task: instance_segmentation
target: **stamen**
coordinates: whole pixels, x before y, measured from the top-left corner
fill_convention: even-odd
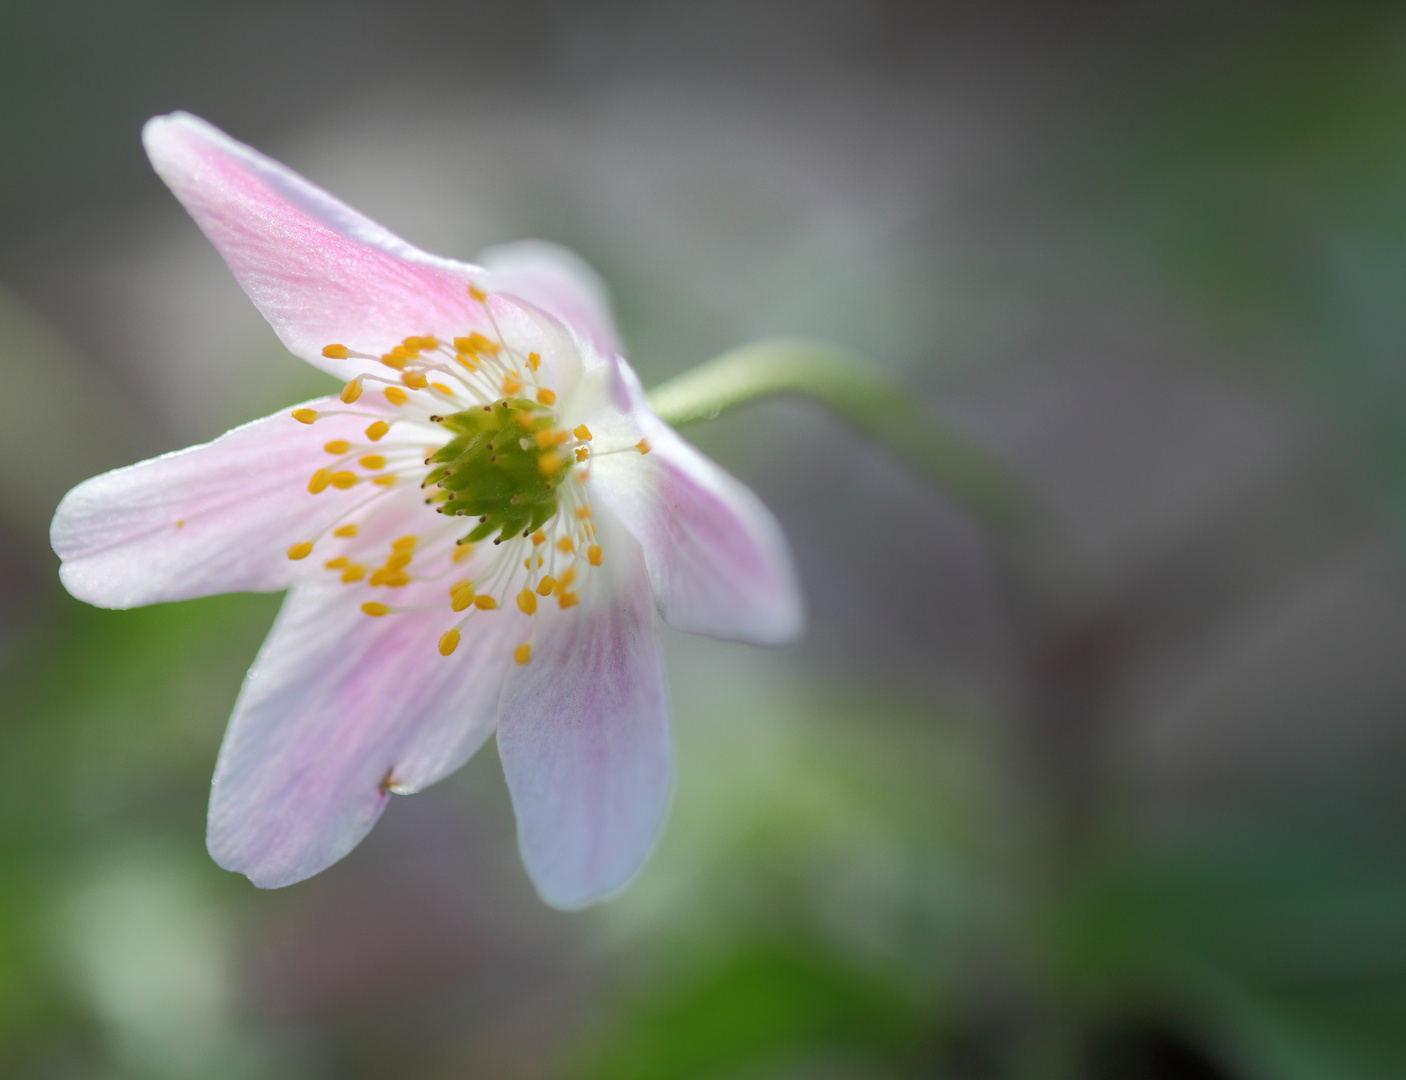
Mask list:
[[[487,293],[475,284],[471,283],[467,286],[468,295],[477,302],[483,303],[487,297]]]
[[[405,391],[398,387],[392,386],[388,386],[383,391],[384,396],[393,406],[401,406],[405,404],[408,399]]]
[[[474,548],[473,544],[459,544],[455,548],[451,556],[451,562],[456,564],[471,554]]]
[[[300,560],[306,558],[313,550],[313,542],[304,541],[295,544],[288,549],[287,556],[290,560]]]
[[[475,594],[471,580],[463,580],[450,587],[451,609],[456,612],[464,610],[474,602]]]
[[[598,567],[602,564],[603,554],[601,546],[597,544],[593,544],[588,547],[587,552],[588,563],[592,566]]]
[[[531,656],[531,643],[522,643],[516,647],[513,654],[515,662],[519,665],[525,665],[530,662]]]
[[[361,580],[367,574],[367,568],[361,564],[353,564],[345,569],[341,577],[341,581],[348,584]]]
[[[413,552],[416,546],[418,538],[414,535],[406,535],[398,538],[391,543],[391,550],[398,553]]]
[[[524,614],[531,615],[536,611],[537,605],[537,597],[529,588],[523,588],[517,597],[517,605]]]
[[[574,552],[575,548],[575,543],[573,539],[567,536],[564,536],[557,540],[556,546],[558,550],[564,554],[570,554]]]
[[[556,400],[556,396],[553,391],[545,388],[537,390],[536,399],[541,405],[550,406],[554,404]]]
[[[385,464],[385,460],[384,456],[377,454],[363,456],[359,460],[359,464],[364,468],[374,471],[384,468]]]
[[[551,476],[559,472],[566,463],[562,454],[554,449],[540,455],[537,460],[539,472],[545,476]]]
[[[340,394],[340,401],[350,404],[358,400],[362,393],[362,382],[359,377],[348,382],[343,388]]]
[[[354,473],[343,470],[331,474],[329,480],[332,486],[345,490],[355,485],[358,479]]]
[[[321,468],[314,472],[308,483],[307,489],[310,493],[317,494],[326,489],[330,481],[331,474],[329,469]]]
[[[393,475],[384,475],[373,478],[372,482],[383,487],[389,487],[396,483],[396,477]]]
[[[540,355],[535,352],[530,352],[525,361],[527,367],[535,373],[538,369],[540,365]],[[548,401],[543,404],[550,404]]]
[[[308,408],[293,409],[290,415],[300,423],[311,424],[317,419],[318,414],[316,410]]]
[[[405,385],[415,389],[424,389],[428,384],[428,379],[422,373],[414,371],[406,371],[401,376],[401,380]],[[389,397],[389,390],[386,395]],[[404,402],[397,402],[398,405]]]
[[[539,546],[546,541],[546,537],[542,530],[539,530],[532,534],[531,540],[534,546]]]
[[[577,593],[571,592],[565,592],[558,597],[559,609],[568,609],[577,606],[579,602],[579,597]]]
[[[634,446],[642,456],[649,453],[653,446],[647,438],[643,438]]]
[[[330,570],[342,570],[352,565],[351,560],[345,556],[339,556],[325,561],[324,567]]]
[[[544,597],[550,595],[556,586],[556,580],[550,575],[544,575],[537,585],[536,590],[537,594]]]
[[[327,358],[336,359],[346,359],[349,355],[349,350],[347,346],[340,344],[329,344],[322,349],[322,355]]]
[[[365,434],[370,441],[375,442],[380,440],[389,430],[390,425],[386,422],[382,420],[378,420],[365,429]]]
[[[498,606],[495,598],[487,595],[478,595],[473,600],[474,606],[480,610],[495,610]]]
[[[390,607],[383,603],[372,601],[361,604],[361,609],[365,614],[375,617],[380,617],[390,613]]]
[[[522,389],[522,382],[519,376],[511,372],[503,377],[502,384],[502,388],[504,396],[513,397],[520,393]]]
[[[359,531],[359,527],[355,522],[340,526],[333,530],[333,535],[342,538],[348,538],[355,537]]]
[[[350,443],[345,440],[332,440],[324,445],[324,450],[330,454],[337,455],[341,455],[347,453],[350,448]]]
[[[589,456],[589,451],[587,447],[583,446],[577,446],[574,451],[575,459],[578,463],[584,462]]]
[[[573,434],[580,440],[588,442],[592,440],[592,435],[588,427],[584,423],[573,429]]]
[[[458,646],[461,636],[459,630],[455,629],[451,629],[443,634],[439,640],[438,648],[441,655],[446,657],[453,653]]]
[[[584,521],[591,516],[591,510],[589,506],[580,506],[575,509],[574,513],[577,519]]]

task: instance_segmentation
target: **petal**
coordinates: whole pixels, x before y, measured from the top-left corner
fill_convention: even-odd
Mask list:
[[[486,618],[469,622],[458,650],[448,657],[440,656],[436,642],[451,620],[446,607],[371,618],[357,610],[368,591],[319,581],[293,589],[241,692],[219,753],[210,805],[207,842],[212,857],[225,868],[245,873],[258,887],[280,887],[309,877],[342,858],[365,836],[383,810],[391,792],[416,791],[461,766],[490,734],[511,646],[499,640],[507,623]]]
[[[51,544],[63,562],[60,577],[71,595],[100,607],[123,608],[234,591],[265,591],[285,588],[304,566],[286,557],[292,544],[312,539],[359,497],[356,492],[331,489],[315,497],[306,490],[311,473],[335,460],[322,449],[325,441],[340,438],[359,440],[366,418],[341,415],[320,418],[314,430],[292,419],[287,410],[234,429],[214,441],[97,476],[72,489],[59,504],[51,528]],[[334,398],[305,403],[317,410],[345,408]]]
[[[576,909],[600,900],[627,884],[650,854],[665,821],[673,783],[673,759],[663,670],[648,579],[635,543],[623,533],[609,544],[609,561],[617,579],[613,584],[598,572],[592,582],[600,598],[576,610],[543,612],[530,663],[512,668],[505,682],[499,718],[498,748],[517,817],[520,849],[529,874],[543,899],[557,908]]]
[[[546,311],[585,337],[604,355],[612,357],[622,350],[612,316],[607,289],[597,274],[575,253],[559,245],[543,241],[522,241],[493,247],[480,253],[478,262],[489,272],[484,279],[486,288],[516,296]]]
[[[466,293],[466,285],[481,273],[475,266],[423,253],[290,170],[190,114],[178,113],[149,119],[142,135],[151,163],[228,263],[236,278],[291,352],[341,377],[349,377],[366,366],[354,360],[330,360],[322,357],[322,347],[337,342],[377,356],[407,336],[431,334],[447,338],[474,326],[480,313]]]
[[[649,410],[639,381],[627,364],[619,364],[632,404],[632,419],[652,447],[646,455],[629,452],[599,455],[592,463],[591,487],[641,543],[659,609],[665,621],[678,629],[757,644],[780,644],[797,638],[804,626],[804,603],[787,543],[775,518],[749,489],[691,446]]]

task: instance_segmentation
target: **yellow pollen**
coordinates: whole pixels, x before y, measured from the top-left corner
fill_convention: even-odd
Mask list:
[[[595,566],[601,566],[603,555],[601,546],[597,544],[588,546],[587,555],[590,565]]]
[[[473,603],[477,609],[486,611],[496,609],[498,605],[495,597],[484,595],[475,596]]]
[[[476,371],[480,369],[470,356],[460,353],[455,356],[456,361],[465,367],[472,371]]]
[[[555,591],[560,595],[568,587],[573,583],[576,577],[576,572],[574,567],[568,566],[563,573],[557,583]]]
[[[453,653],[457,647],[461,636],[459,630],[455,629],[451,629],[443,634],[439,640],[438,648],[441,655],[446,657]]]
[[[580,440],[588,442],[593,438],[589,428],[583,424],[578,426],[573,430],[573,434]]]
[[[410,583],[410,577],[401,570],[389,567],[382,567],[372,573],[367,582],[372,586],[379,586],[383,585],[390,588],[399,588],[404,587]]]
[[[539,448],[545,449],[555,445],[555,432],[550,429],[544,429],[536,433],[535,440]]]
[[[348,538],[355,537],[359,531],[359,526],[353,523],[340,526],[333,531],[334,536],[342,538]]]
[[[572,553],[575,549],[575,542],[569,537],[563,536],[557,541],[556,546],[558,550],[565,554]]]
[[[351,560],[345,556],[339,556],[329,560],[324,563],[325,568],[333,570],[339,570],[347,568],[351,565]]]
[[[550,406],[554,404],[556,400],[556,396],[553,391],[545,388],[537,390],[536,399],[541,405]]]
[[[434,382],[429,384],[433,389],[442,394],[448,396],[453,396],[453,392],[452,388],[445,384],[440,382]]]
[[[531,615],[536,611],[537,605],[537,597],[529,588],[523,588],[517,597],[517,603],[519,608],[524,614]]]
[[[349,350],[346,345],[338,344],[329,344],[322,349],[322,355],[327,358],[338,359],[346,359],[349,354]]]
[[[463,559],[467,557],[473,552],[474,544],[461,544],[456,546],[451,557],[451,562],[456,564]]]
[[[314,472],[307,485],[307,489],[310,493],[317,494],[324,490],[329,485],[331,473],[327,468],[321,468]]]
[[[589,451],[587,447],[581,446],[576,447],[574,452],[575,456],[575,460],[579,463],[586,461],[589,455]]]
[[[343,583],[352,583],[360,580],[366,575],[367,569],[364,565],[358,564],[353,564],[343,571],[341,578]]]
[[[413,354],[402,345],[398,345],[381,358],[383,363],[398,370],[403,368],[408,361],[413,358]]]
[[[540,529],[532,534],[531,540],[534,546],[538,546],[544,543],[546,539],[544,532]]]
[[[516,396],[521,390],[523,385],[519,376],[513,373],[508,373],[503,377],[502,384],[502,391],[505,396]]]
[[[422,349],[421,340],[418,336],[411,336],[403,339],[402,347],[412,354],[418,353]]]
[[[421,350],[431,350],[436,349],[440,346],[439,340],[432,336],[424,336],[419,339]]]
[[[324,444],[324,450],[330,454],[339,455],[347,453],[350,448],[350,443],[345,440],[334,440]]]
[[[551,476],[558,472],[565,465],[565,460],[562,454],[554,449],[540,455],[537,460],[539,472],[546,476]]]
[[[383,603],[371,601],[363,603],[360,608],[364,613],[370,616],[377,617],[384,616],[390,612],[390,607]]]
[[[414,535],[404,535],[391,542],[391,549],[395,552],[409,552],[414,550],[417,544],[417,537]]]
[[[413,559],[413,554],[409,552],[397,552],[388,557],[385,564],[385,569],[390,570],[400,570],[410,565]]]
[[[405,404],[407,400],[407,396],[404,390],[398,387],[390,386],[383,389],[383,394],[387,401],[396,406],[401,406]]]
[[[396,484],[396,477],[393,475],[384,475],[373,478],[372,482],[383,487],[388,487]]]
[[[379,420],[371,424],[365,429],[365,433],[368,439],[373,442],[379,441],[389,430],[389,423]]]
[[[515,648],[513,654],[515,662],[519,665],[525,665],[531,660],[531,643],[522,643]]]
[[[544,597],[550,595],[556,586],[556,580],[550,575],[544,575],[537,585],[536,590],[539,595]]]
[[[299,408],[293,410],[290,415],[300,423],[311,424],[316,420],[318,415],[316,410],[308,408]]]
[[[652,445],[648,439],[644,438],[634,445],[641,455],[649,453],[652,448]]]
[[[579,595],[573,592],[564,592],[558,597],[559,608],[564,609],[568,609],[577,606],[579,602]]]
[[[401,380],[404,384],[414,389],[424,389],[428,384],[428,380],[423,373],[411,371],[402,372]]]
[[[532,558],[530,555],[523,561],[524,568],[530,570],[532,562]],[[178,523],[179,528],[182,523]]]
[[[295,544],[287,550],[287,557],[291,560],[300,560],[307,557],[313,551],[313,543],[305,541]]]
[[[362,391],[362,383],[359,378],[352,380],[345,384],[340,394],[340,400],[344,403],[352,403],[360,398]]]
[[[575,509],[574,513],[577,519],[584,520],[591,516],[591,511],[589,506],[582,506]]]
[[[481,303],[485,301],[487,297],[487,293],[475,284],[472,283],[467,286],[468,295],[476,301]]]
[[[363,456],[359,460],[359,464],[366,469],[375,471],[383,468],[385,464],[385,459],[382,455],[376,454]]]
[[[332,473],[329,479],[332,486],[345,490],[355,485],[357,478],[355,474],[346,470]]]
[[[531,352],[526,359],[526,364],[531,371],[535,372],[539,369],[541,356],[535,352]]]
[[[471,591],[454,594],[451,594],[451,609],[456,612],[462,611],[469,607],[474,601],[474,597]]]

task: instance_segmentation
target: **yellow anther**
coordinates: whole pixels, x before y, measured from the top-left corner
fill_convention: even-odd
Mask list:
[[[308,483],[307,490],[311,493],[316,494],[326,489],[330,481],[331,472],[326,468],[322,468],[315,471]]]
[[[583,446],[579,446],[575,448],[574,453],[576,462],[580,463],[586,461],[589,456],[589,451],[587,447]]]
[[[526,364],[531,371],[535,372],[539,369],[541,356],[535,352],[531,352],[526,359]],[[543,404],[550,404],[548,401]]]
[[[513,654],[515,662],[519,665],[524,665],[531,661],[531,643],[522,643],[515,648]]]
[[[558,600],[559,608],[564,609],[568,609],[577,606],[579,602],[579,595],[573,592],[565,592],[559,595]]]
[[[407,551],[394,553],[388,557],[385,564],[385,568],[389,570],[400,570],[410,565],[413,559],[413,554]]]
[[[401,571],[390,571],[385,578],[384,583],[387,587],[394,588],[401,588],[407,586],[411,580],[410,576]]]
[[[503,376],[502,385],[502,391],[505,396],[514,396],[520,393],[523,384],[519,376],[511,372]]]
[[[340,538],[348,538],[355,537],[359,531],[359,525],[352,523],[340,526],[333,530],[333,535]]]
[[[391,548],[393,552],[411,552],[417,547],[417,536],[413,535],[403,535],[391,542]]]
[[[448,396],[453,396],[453,391],[451,387],[441,382],[433,382],[429,384],[433,389],[441,394]]]
[[[550,406],[554,404],[556,400],[556,396],[554,392],[546,388],[538,389],[536,396],[537,402],[545,406]]]
[[[389,430],[389,423],[379,420],[374,422],[365,429],[365,434],[370,441],[375,442],[380,440]]]
[[[390,386],[383,389],[383,394],[387,401],[396,406],[403,406],[408,399],[405,391],[398,387]]]
[[[346,383],[340,394],[340,400],[345,403],[349,404],[358,400],[362,393],[362,381],[358,378]]]
[[[292,410],[291,417],[301,423],[307,424],[311,424],[316,420],[318,415],[316,410],[308,408],[300,408]]]
[[[291,560],[300,560],[308,556],[313,551],[313,543],[305,541],[294,544],[287,550],[287,557]]]
[[[403,368],[408,361],[413,358],[413,354],[402,345],[398,345],[389,352],[381,357],[381,361],[388,366],[398,370]]]
[[[591,510],[589,506],[582,506],[576,508],[574,512],[575,516],[578,520],[587,520],[591,515]]]
[[[384,603],[371,601],[363,603],[360,608],[364,613],[370,616],[377,617],[383,616],[390,613],[390,607]]]
[[[555,433],[549,428],[537,432],[534,437],[535,441],[539,448],[545,449],[554,445],[555,441],[554,437]]]
[[[540,529],[532,534],[531,540],[534,546],[538,546],[544,543],[546,539],[544,532]]]
[[[395,475],[391,474],[389,475],[384,475],[373,478],[372,482],[380,486],[387,487],[394,485],[397,479]]]
[[[423,373],[412,371],[404,371],[401,376],[401,380],[405,385],[415,389],[424,389],[428,384],[428,379]]]
[[[479,367],[470,356],[460,353],[455,356],[456,361],[465,367],[472,371],[478,371]]]
[[[355,474],[349,471],[344,470],[332,473],[329,479],[332,486],[345,490],[355,485],[358,479]]]
[[[575,541],[570,537],[564,536],[559,538],[556,544],[557,549],[564,554],[569,554],[575,551]]]
[[[564,571],[559,579],[555,590],[558,595],[573,583],[576,577],[576,572],[574,566],[568,566]]]
[[[601,546],[593,544],[588,547],[587,552],[587,558],[591,566],[601,566],[603,555]]]
[[[403,339],[402,346],[405,350],[413,355],[421,351],[422,347],[420,343],[421,339],[417,336],[411,336]]]
[[[451,609],[456,612],[462,611],[469,607],[474,601],[474,595],[470,592],[464,592],[460,593],[451,593]]]
[[[457,563],[472,554],[475,545],[468,543],[456,545],[451,558],[452,563]]]
[[[642,438],[635,446],[641,455],[649,453],[653,446],[647,438]]]
[[[539,472],[545,476],[551,476],[559,472],[566,462],[562,454],[554,449],[540,455],[537,460]]]
[[[344,570],[341,577],[342,583],[352,583],[360,580],[366,576],[367,569],[363,564],[353,564]]]
[[[349,354],[349,350],[346,345],[338,344],[329,344],[322,349],[322,355],[327,358],[338,359],[346,359]]]
[[[592,435],[589,429],[586,425],[582,424],[573,429],[573,433],[577,439],[588,442],[592,440]]]
[[[556,585],[555,579],[550,575],[544,575],[537,585],[536,590],[539,596],[549,596],[553,591]]]
[[[496,609],[498,605],[494,597],[486,595],[476,595],[473,602],[476,608],[486,611]]]
[[[324,450],[330,454],[339,455],[347,453],[350,448],[350,443],[345,440],[334,440],[324,444]]]
[[[363,456],[359,460],[359,464],[364,468],[375,471],[382,469],[385,465],[385,460],[384,456],[377,454]]]
[[[523,588],[517,596],[517,603],[519,608],[524,614],[531,615],[536,611],[537,605],[537,597],[529,588]]]
[[[351,560],[345,556],[339,556],[329,560],[324,563],[325,568],[332,570],[339,570],[347,568],[351,565]]]
[[[530,555],[523,561],[524,569],[531,570],[532,558]],[[179,528],[181,523],[178,523]]]
[[[443,634],[439,640],[438,648],[441,655],[446,657],[453,653],[459,644],[460,638],[460,631],[456,629],[451,629]]]
[[[439,340],[432,336],[424,336],[419,339],[420,343],[421,351],[437,349],[440,345]]]
[[[473,300],[481,303],[485,301],[487,297],[487,293],[474,283],[470,283],[467,288],[468,294]]]

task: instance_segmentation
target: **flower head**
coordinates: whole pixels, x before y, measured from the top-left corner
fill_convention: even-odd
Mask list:
[[[493,249],[476,265],[428,256],[283,167],[190,115],[153,118],[143,134],[150,159],[291,352],[344,380],[341,392],[250,423],[206,444],[93,478],[67,494],[51,527],[64,585],[79,599],[114,609],[230,591],[290,589],[285,604],[240,693],[215,769],[207,842],[215,860],[268,888],[298,881],[342,858],[368,832],[393,793],[417,791],[460,767],[496,729],[526,865],[544,899],[561,907],[580,907],[620,889],[642,865],[663,826],[674,769],[655,616],[681,629],[757,643],[781,643],[799,632],[803,611],[785,543],[775,522],[749,491],[686,444],[648,409],[639,381],[621,357],[602,288],[576,258],[546,243]]]

